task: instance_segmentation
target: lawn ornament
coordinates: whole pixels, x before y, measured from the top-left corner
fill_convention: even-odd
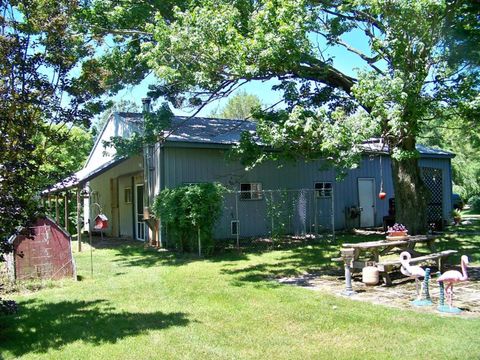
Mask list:
[[[455,270],[450,270],[442,274],[437,280],[440,286],[440,291],[442,296],[440,298],[440,304],[437,309],[442,312],[453,313],[460,313],[461,311],[459,308],[453,307],[453,284],[460,282],[464,282],[468,280],[467,267],[469,263],[468,257],[464,254],[461,258],[461,264],[462,272]],[[447,296],[448,306],[444,305],[443,293],[446,293]],[[444,283],[448,284],[444,287]]]
[[[430,274],[430,270],[428,267],[425,271],[422,267],[414,265],[410,265],[411,255],[409,252],[405,251],[400,254],[401,270],[402,274],[410,278],[415,278],[416,292],[417,296],[416,300],[412,301],[412,305],[417,306],[424,306],[432,304],[430,297],[428,288],[429,284]],[[419,278],[424,278],[424,281],[421,286],[424,297],[422,300],[419,288]]]

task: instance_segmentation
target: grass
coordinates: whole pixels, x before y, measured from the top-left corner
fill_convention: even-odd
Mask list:
[[[337,255],[338,245],[328,244],[300,247],[287,250],[247,254],[229,253],[203,260],[192,256],[153,251],[134,242],[94,250],[94,277],[90,278],[90,255],[88,251],[75,255],[82,281],[62,281],[59,286],[15,295],[21,309],[19,315],[0,319],[0,358],[49,359],[261,359],[308,359],[312,358],[363,359],[437,358],[442,359],[479,358],[478,335],[480,331],[480,320],[435,316],[364,303],[296,287],[278,284],[271,278],[330,268],[330,257]],[[438,246],[455,247],[471,256],[472,264],[480,264],[480,236],[454,230]],[[350,242],[368,239],[348,236],[339,239]]]
[[[462,216],[467,215],[467,216],[470,215],[480,215],[480,212],[470,208],[468,209],[462,210],[461,212]]]

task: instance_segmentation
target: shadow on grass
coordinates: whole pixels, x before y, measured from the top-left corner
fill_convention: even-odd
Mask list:
[[[459,252],[449,257],[448,263],[453,264],[460,264],[460,257],[463,255],[467,255],[471,263],[480,263],[480,253],[479,249],[480,243],[480,235],[470,235],[467,233],[458,233],[454,234],[447,234],[440,239],[435,243],[436,248],[440,251],[452,249]]]
[[[130,266],[134,267],[138,266],[142,267],[163,266],[180,266],[197,261],[222,262],[228,262],[242,260],[247,260],[247,255],[235,251],[230,251],[220,254],[214,255],[207,257],[199,257],[198,255],[190,253],[182,253],[171,251],[164,251],[151,248],[146,248],[141,245],[135,244],[129,244],[116,248],[117,255],[115,261],[123,266]]]
[[[81,341],[98,345],[104,343],[115,343],[123,338],[153,330],[157,330],[175,326],[186,326],[190,322],[184,313],[165,313],[161,312],[143,313],[115,312],[106,300],[96,300],[94,301],[64,301],[56,303],[45,303],[37,301],[28,301],[19,303],[20,310],[18,314],[4,317],[0,329],[0,341],[2,348],[16,357],[31,353],[44,353],[52,349],[58,349],[76,341]]]
[[[331,258],[336,256],[339,248],[339,244],[319,244],[295,248],[284,252],[276,261],[261,263],[233,269],[225,267],[220,271],[224,274],[235,275],[231,283],[236,286],[241,286],[249,282],[254,282],[258,283],[262,282],[261,286],[277,287],[279,284],[270,280],[295,276],[306,273],[322,275],[337,275],[341,274],[339,266],[331,262]]]

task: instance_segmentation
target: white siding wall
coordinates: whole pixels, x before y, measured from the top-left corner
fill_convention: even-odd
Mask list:
[[[109,228],[105,231],[108,235],[112,233],[112,204],[110,184],[110,180],[118,181],[119,213],[117,221],[120,225],[120,235],[133,236],[132,231],[127,231],[128,227],[132,224],[131,212],[126,204],[124,204],[123,193],[126,183],[131,184],[131,179],[135,174],[138,178],[143,179],[143,159],[139,156],[135,156],[123,162],[99,176],[91,180],[88,185],[91,193],[89,200],[89,204],[85,208],[86,213],[91,220],[91,226],[93,230],[93,220],[98,213],[98,207],[93,203],[98,203],[102,209],[103,213],[109,218]],[[127,210],[130,215],[125,214]],[[139,180],[140,184],[144,180]]]
[[[93,169],[113,159],[115,155],[115,151],[112,147],[105,148],[103,144],[104,141],[108,141],[113,137],[120,136],[128,139],[138,127],[138,124],[127,120],[121,117],[116,114],[112,114],[106,124],[101,133],[96,141],[87,161],[84,168],[91,168]]]

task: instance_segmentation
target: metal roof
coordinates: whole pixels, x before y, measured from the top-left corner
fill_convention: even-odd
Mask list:
[[[256,126],[255,122],[243,120],[238,120],[196,117],[185,117],[175,116],[172,120],[172,129],[167,138],[166,142],[178,142],[208,144],[223,144],[227,145],[238,144],[242,132],[246,131],[255,136]],[[451,158],[455,156],[453,153],[439,149],[427,147],[423,145],[417,144],[416,148],[422,157]],[[383,153],[388,154],[388,147],[381,143],[380,139],[374,138],[364,143],[362,147],[367,152]],[[142,113],[116,113],[126,121],[142,122]]]
[[[230,145],[238,143],[243,132],[247,131],[254,135],[257,125],[253,122],[245,120],[238,120],[196,117],[174,116],[171,122],[171,129],[165,131],[167,137],[166,142],[180,142],[210,144],[219,144]],[[141,122],[142,117],[142,113],[117,113],[117,115],[126,121]]]
[[[416,150],[420,153],[421,157],[440,158],[453,158],[456,154],[441,149],[433,148],[424,145],[418,144],[416,146]],[[380,153],[389,154],[389,149],[386,144],[382,143],[380,139],[374,138],[362,144],[363,149],[367,152],[374,153]]]
[[[125,158],[115,158],[100,164],[96,164],[99,166],[94,167],[84,168],[76,172],[70,176],[52,186],[45,190],[40,194],[45,195],[51,193],[55,193],[60,191],[64,191],[76,187],[81,183],[85,183],[112,168],[127,159]]]
[[[251,121],[197,117],[191,117],[175,116],[172,120],[172,124],[171,129],[165,131],[166,139],[166,143],[190,144],[202,144],[206,146],[219,145],[231,145],[238,144],[242,133],[246,131],[253,135],[259,145],[261,144],[259,139],[255,137],[256,131],[256,123]],[[44,194],[60,191],[72,188],[81,183],[86,182],[113,167],[125,159],[115,159],[107,159],[102,163],[96,164],[80,170],[68,178],[56,184],[52,187],[42,192]],[[439,158],[451,158],[455,156],[453,153],[439,149],[430,148],[423,145],[417,145],[417,149],[422,157]],[[362,145],[366,153],[383,153],[388,154],[388,148],[377,139],[372,139]],[[119,112],[113,114],[115,118],[119,118],[123,121],[141,124],[142,120],[142,113]],[[138,129],[142,129],[139,125]]]

